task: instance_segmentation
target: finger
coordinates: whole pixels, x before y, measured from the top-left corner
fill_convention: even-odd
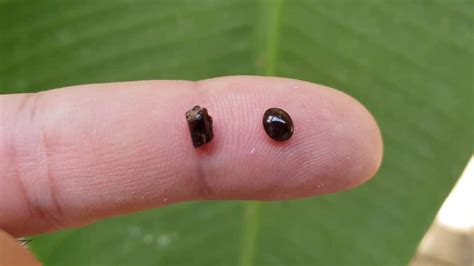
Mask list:
[[[107,216],[194,199],[249,199],[266,200],[304,197],[343,190],[361,183],[373,176],[379,166],[382,153],[382,144],[378,127],[369,112],[352,98],[336,90],[305,82],[289,79],[242,76],[218,78],[196,82],[182,81],[147,81],[77,86],[34,94],[5,95],[0,97],[0,227],[15,235],[32,234],[64,227],[77,226]],[[214,121],[214,140],[200,149],[193,148],[184,113],[196,104],[207,108]],[[282,143],[274,142],[266,135],[262,125],[263,114],[268,107],[279,107],[287,111],[293,119],[295,129],[292,138]]]

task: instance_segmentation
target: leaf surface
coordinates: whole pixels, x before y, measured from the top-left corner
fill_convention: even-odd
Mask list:
[[[198,79],[237,74],[275,75],[307,80],[340,89],[355,97],[371,110],[381,127],[385,145],[384,161],[381,170],[372,181],[352,191],[308,199],[283,202],[193,202],[109,219],[80,229],[63,231],[35,237],[30,246],[46,265],[308,265],[405,265],[411,258],[420,239],[472,153],[473,119],[474,50],[473,46],[474,8],[472,1],[442,0],[423,1],[289,0],[238,1],[146,0],[24,1],[2,0],[0,6],[0,93],[28,92],[84,83],[148,79]]]

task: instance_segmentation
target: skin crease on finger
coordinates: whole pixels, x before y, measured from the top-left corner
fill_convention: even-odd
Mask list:
[[[205,199],[244,199],[269,200],[301,198],[344,190],[363,183],[376,173],[382,159],[382,141],[378,126],[368,111],[358,102],[342,92],[315,84],[291,79],[249,76],[232,76],[194,82],[186,81],[144,81],[76,86],[39,93],[0,96],[0,120],[4,125],[0,130],[0,227],[14,235],[33,234],[65,227],[82,225],[104,217],[188,200]],[[213,118],[214,140],[199,149],[193,148],[184,113],[195,105],[205,107]],[[288,112],[294,123],[294,134],[287,142],[276,142],[267,136],[261,123],[263,114],[269,107],[278,107]]]

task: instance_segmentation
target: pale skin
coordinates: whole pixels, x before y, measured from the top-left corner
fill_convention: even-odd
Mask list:
[[[192,200],[214,200],[237,199],[274,200],[302,198],[345,190],[361,184],[374,176],[381,163],[383,144],[378,126],[371,114],[358,102],[342,92],[316,84],[291,79],[250,76],[231,76],[199,81],[144,81],[74,86],[32,94],[0,95],[0,229],[14,236],[32,235],[64,228],[81,226],[110,216]],[[203,147],[196,149],[192,145],[184,113],[195,105],[206,107],[214,122],[214,139]],[[290,140],[280,143],[273,141],[266,135],[261,122],[263,113],[270,107],[280,107],[290,114],[295,124],[294,134]]]

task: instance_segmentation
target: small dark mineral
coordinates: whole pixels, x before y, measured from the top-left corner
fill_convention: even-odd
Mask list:
[[[292,136],[294,128],[292,120],[288,113],[283,110],[279,108],[270,108],[264,113],[263,120],[263,126],[265,131],[269,137],[276,141],[286,141]]]
[[[212,118],[213,117],[209,116],[206,108],[202,108],[199,106],[194,106],[192,109],[186,112],[186,117],[190,132],[194,148],[197,148],[209,142],[213,139]]]

